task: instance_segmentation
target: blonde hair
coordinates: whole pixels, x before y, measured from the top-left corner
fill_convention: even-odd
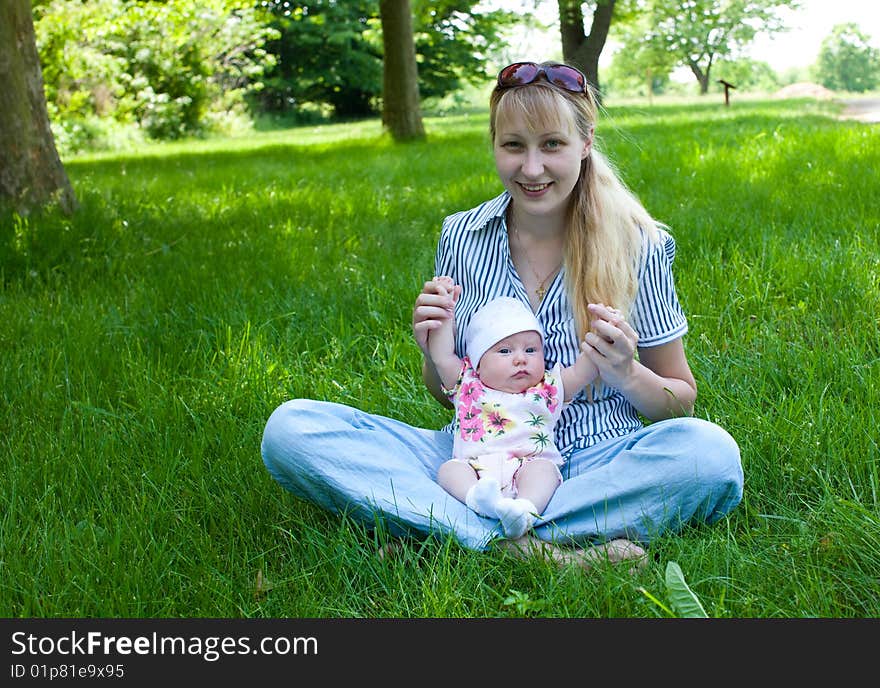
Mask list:
[[[591,319],[586,304],[598,302],[618,308],[629,315],[636,295],[638,263],[644,240],[656,241],[658,224],[620,178],[610,162],[594,145],[581,164],[581,172],[570,199],[565,247],[566,285],[576,320],[579,338],[583,339]],[[490,133],[494,144],[498,122],[519,113],[531,127],[566,128],[572,122],[582,139],[592,140],[597,111],[595,98],[589,86],[585,94],[569,92],[541,79],[524,86],[494,89],[490,98]]]

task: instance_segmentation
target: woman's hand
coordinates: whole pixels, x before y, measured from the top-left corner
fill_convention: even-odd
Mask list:
[[[642,415],[653,421],[692,414],[697,393],[694,379],[687,362],[681,338],[657,346],[640,349],[639,361],[634,360],[639,337],[619,311],[603,304],[589,304],[588,308],[593,315],[592,330],[586,336],[583,348],[586,354],[595,364],[604,383],[619,390]]]
[[[431,280],[424,283],[422,291],[418,296],[415,303],[412,319],[413,334],[417,344],[425,356],[428,356],[427,342],[430,331],[441,327],[444,321],[454,318],[454,306],[461,292],[461,285],[455,285],[451,278],[445,276],[435,277]]]
[[[598,304],[589,304],[588,308],[594,317],[591,323],[591,330],[586,334],[585,341],[589,346],[584,350],[598,369],[603,382],[617,388],[622,388],[633,373],[635,365],[634,357],[638,341],[638,336],[619,310],[600,303]]]

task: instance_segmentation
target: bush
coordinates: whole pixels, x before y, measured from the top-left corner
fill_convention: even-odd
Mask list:
[[[34,9],[37,44],[41,59],[49,112],[63,151],[112,141],[106,133],[118,131],[120,125],[133,124],[151,138],[172,139],[226,128],[226,117],[238,125],[246,110],[246,96],[261,87],[260,76],[274,61],[262,47],[275,34],[249,2],[242,0],[204,0],[198,3],[176,0],[161,3],[103,0],[81,3],[54,0]]]

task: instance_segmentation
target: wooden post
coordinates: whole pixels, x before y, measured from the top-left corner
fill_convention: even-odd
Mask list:
[[[718,82],[724,85],[725,106],[729,106],[729,90],[734,89],[735,91],[735,86],[729,83],[722,79],[719,79]]]

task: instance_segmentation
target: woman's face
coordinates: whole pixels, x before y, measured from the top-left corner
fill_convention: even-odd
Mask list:
[[[564,112],[553,124],[539,124],[532,130],[521,113],[514,113],[496,120],[496,134],[494,144],[494,156],[499,177],[520,211],[538,215],[562,215],[568,206],[568,199],[579,177],[582,160],[589,154],[591,142],[582,138],[575,126],[572,112]]]

